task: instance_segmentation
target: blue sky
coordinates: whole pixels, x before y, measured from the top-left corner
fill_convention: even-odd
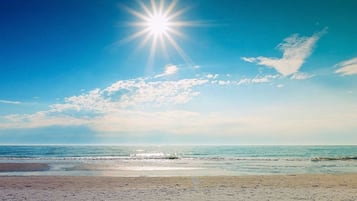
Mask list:
[[[163,13],[171,7],[164,31],[159,33],[154,30],[145,8],[152,13],[160,8],[160,1],[136,1],[67,1],[15,0],[0,2],[0,144],[54,144],[81,143],[182,144],[357,144],[357,116],[357,18],[355,1],[324,1],[320,0],[304,1],[252,1],[224,0],[220,1],[200,0],[165,1],[162,8]],[[139,36],[133,37],[145,29],[149,29]]]

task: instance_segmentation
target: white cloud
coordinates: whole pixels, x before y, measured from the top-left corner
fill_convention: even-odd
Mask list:
[[[289,108],[289,106],[272,105],[272,108],[266,108],[259,112],[255,111],[244,115],[229,115],[225,113],[201,113],[182,110],[177,110],[154,112],[132,111],[121,111],[114,113],[109,113],[104,116],[94,120],[90,123],[90,127],[97,131],[105,133],[137,133],[160,132],[185,135],[186,134],[193,134],[230,136],[244,136],[248,134],[252,134],[262,136],[276,135],[301,137],[302,135],[315,134],[318,132],[339,131],[347,130],[352,128],[356,129],[356,108],[349,109],[350,111],[343,107],[339,108],[330,107],[330,105],[324,105],[321,107],[308,108],[310,113],[306,114],[306,107]],[[346,121],[339,121],[344,118]]]
[[[138,133],[161,132],[172,134],[178,134],[182,135],[189,134],[214,135],[220,134],[221,135],[230,135],[243,134],[246,130],[246,128],[241,128],[242,123],[246,123],[250,121],[245,119],[235,117],[219,113],[213,113],[203,114],[196,112],[181,110],[174,110],[170,111],[153,112],[133,111],[123,111],[116,113],[112,113],[92,122],[91,127],[95,130],[103,132],[103,135],[107,135],[104,133]]]
[[[336,65],[339,69],[338,69],[334,72],[337,73],[344,75],[353,75],[357,74],[357,57],[356,57],[349,60],[344,61]]]
[[[230,85],[232,82],[229,80],[219,80],[218,83],[218,85]]]
[[[232,115],[225,113],[201,113],[183,110],[174,110],[153,112],[133,110],[123,110],[105,113],[104,115],[87,118],[82,118],[73,117],[68,115],[48,112],[40,112],[29,115],[7,115],[7,122],[1,121],[0,128],[34,128],[50,126],[70,126],[83,125],[87,126],[98,133],[98,135],[119,135],[123,134],[127,135],[131,133],[144,134],[152,132],[161,132],[169,134],[178,134],[182,135],[189,134],[202,135],[207,136],[211,135],[243,137],[247,135],[266,136],[287,136],[291,139],[298,138],[312,134],[334,132],[343,132],[357,129],[356,115],[357,108],[344,106],[338,107],[332,107],[319,102],[318,105],[301,106],[292,108],[288,106],[272,105],[271,107],[253,111],[247,114],[241,115],[238,114]],[[308,108],[309,114],[305,113]]]
[[[103,132],[118,132],[131,133],[150,132],[157,131],[171,133],[188,133],[190,129],[200,117],[198,113],[186,111],[181,111],[177,110],[171,111],[154,112],[132,111],[128,110],[126,111],[120,111],[113,113],[109,113],[102,117],[97,119],[92,122],[91,127],[95,130]]]
[[[41,111],[33,114],[20,114],[8,115],[2,118],[6,121],[4,121],[0,124],[0,128],[4,129],[19,128],[34,128],[54,126],[72,126],[87,125],[88,123],[88,118],[78,118],[63,114],[59,113],[55,113],[48,111]]]
[[[8,115],[1,118],[5,121],[0,122],[0,128],[32,128],[59,125],[61,126],[74,125],[102,125],[98,122],[103,122],[103,119],[111,117],[115,114],[125,119],[127,114],[135,114],[136,109],[141,110],[150,108],[156,110],[162,106],[169,106],[188,103],[194,97],[199,95],[198,91],[194,90],[195,87],[203,85],[209,81],[205,79],[183,79],[175,81],[156,81],[152,78],[140,78],[129,80],[119,80],[108,87],[103,89],[95,89],[85,93],[76,96],[66,97],[63,103],[55,104],[50,105],[48,111],[41,111],[31,114],[20,114]],[[122,122],[117,122],[120,126]],[[137,120],[141,118],[137,116]],[[134,127],[134,121],[132,121]],[[155,116],[150,117],[155,118]]]
[[[98,113],[105,113],[124,109],[130,107],[143,106],[148,105],[156,107],[173,104],[184,104],[190,101],[195,96],[199,95],[199,91],[194,91],[193,87],[205,84],[209,80],[201,79],[184,79],[176,81],[152,81],[140,78],[132,80],[121,80],[116,82],[104,89],[96,89],[78,96],[74,96],[65,98],[65,103],[51,105],[52,111],[61,112],[72,110],[77,111],[90,111]]]
[[[277,78],[282,77],[278,74],[274,75],[266,75],[260,76],[262,75],[257,75],[256,77],[250,78],[244,78],[239,80],[225,79],[220,80],[216,79],[213,79],[218,77],[218,74],[208,74],[206,77],[213,80],[210,81],[211,84],[215,85],[215,84],[220,86],[233,85],[252,84],[267,83],[272,81]],[[226,77],[230,77],[230,74],[229,76]]]
[[[175,65],[168,64],[170,65],[166,65],[165,68],[164,72],[161,74],[156,75],[155,78],[163,77],[165,76],[169,76],[177,73],[179,69],[177,69],[179,68]]]
[[[3,100],[0,100],[0,103],[7,104],[21,104],[21,102],[19,101]]]
[[[216,74],[208,74],[207,73],[206,78],[211,79],[215,79],[220,75]]]
[[[285,136],[298,138],[305,135],[328,132],[343,132],[357,129],[357,109],[353,101],[349,102],[344,100],[338,104],[330,98],[324,98],[319,101],[308,103],[299,103],[291,108],[291,104],[269,103],[269,107],[262,107],[252,108],[248,111],[240,111],[238,106],[236,112],[228,112],[214,113],[210,110],[201,112],[191,111],[177,107],[149,108],[140,107],[144,105],[151,107],[166,103],[171,105],[183,103],[198,95],[199,91],[196,87],[215,81],[216,85],[236,85],[240,83],[261,83],[281,77],[278,74],[242,79],[246,81],[187,79],[175,81],[156,81],[143,79],[121,80],[104,89],[96,89],[80,95],[66,98],[62,104],[52,105],[50,110],[37,112],[32,114],[17,114],[0,117],[0,129],[27,128],[35,128],[53,126],[85,126],[93,130],[99,135],[130,135],[130,133],[141,134],[149,133],[186,134],[244,137],[248,135],[280,137]],[[172,94],[164,95],[168,92],[173,89]],[[275,85],[281,88],[282,85]],[[89,112],[94,112],[94,115]]]
[[[243,84],[260,83],[264,83],[271,82],[272,80],[281,77],[278,75],[267,75],[263,76],[257,76],[254,78],[245,78],[240,80],[235,84],[239,85]]]
[[[293,74],[290,78],[294,80],[301,80],[308,79],[314,76],[315,75],[311,75],[306,73],[297,72]]]
[[[257,61],[257,59],[256,58],[252,58],[251,56],[251,58],[245,57],[241,57],[241,59],[247,62],[248,62],[252,63]]]
[[[220,114],[204,114],[183,110],[174,110],[153,112],[134,110],[119,110],[117,111],[108,112],[100,116],[88,117],[75,117],[62,113],[64,112],[58,113],[51,111],[43,111],[32,114],[16,115],[9,115],[2,118],[6,119],[0,123],[0,129],[20,128],[25,129],[54,126],[82,126],[84,125],[98,132],[98,135],[107,135],[111,133],[119,134],[122,133],[138,133],[163,132],[173,134],[216,134],[228,125],[238,125],[240,120],[236,118],[223,116]]]
[[[82,110],[88,111],[101,112],[106,111],[113,106],[109,99],[107,99],[104,95],[102,90],[98,89],[95,89],[88,92],[78,96],[73,96],[65,98],[65,103],[61,104],[56,104],[50,105],[51,111],[56,112],[62,112],[71,110],[78,111],[84,111]]]
[[[216,80],[219,74],[209,74],[202,78],[183,79],[174,81],[158,80],[154,78],[140,78],[128,80],[120,80],[103,89],[98,88],[78,95],[64,98],[63,103],[49,105],[50,109],[46,111],[41,111],[31,114],[17,114],[5,116],[0,124],[0,128],[33,128],[53,126],[87,126],[98,132],[143,132],[158,131],[172,133],[210,133],[221,130],[226,125],[237,125],[237,119],[220,116],[215,114],[209,115],[205,115],[194,112],[182,110],[166,110],[172,106],[175,105],[188,103],[192,98],[199,95],[199,91],[194,88],[215,81],[216,86],[237,84],[237,81],[227,80]],[[266,82],[270,79],[276,78],[279,75],[268,75],[261,77],[257,77],[249,79],[249,83],[257,83]]]
[[[238,84],[236,85],[247,84],[251,83],[251,79],[247,78],[245,78],[240,80],[236,83]]]
[[[299,108],[272,103],[269,107],[253,108],[249,111],[229,112],[214,113],[210,110],[198,112],[188,110],[186,106],[176,108],[176,104],[186,104],[200,93],[198,87],[208,84],[237,86],[242,84],[265,83],[281,78],[280,74],[275,74],[237,80],[227,80],[207,79],[204,74],[199,78],[170,81],[163,81],[153,78],[140,78],[129,80],[120,80],[103,89],[95,89],[78,95],[65,98],[63,103],[50,105],[50,110],[42,111],[31,114],[17,114],[0,117],[0,129],[23,128],[34,128],[52,126],[85,126],[95,131],[99,135],[116,135],[134,133],[145,133],[152,132],[172,134],[192,134],[232,136],[244,136],[252,134],[261,136],[266,135],[296,135],[334,130],[336,131],[356,128],[356,109],[354,102],[351,107],[341,104],[335,105],[335,101],[324,105],[319,102],[314,105],[308,104]],[[279,84],[271,86],[284,87]],[[326,97],[325,101],[330,99]]]
[[[296,73],[301,67],[305,61],[311,54],[314,46],[321,36],[325,31],[324,29],[323,31],[313,35],[310,37],[300,37],[297,33],[287,38],[285,38],[283,42],[276,47],[283,52],[282,58],[273,58],[260,56],[258,57],[242,57],[242,60],[252,63],[256,63],[260,65],[266,66],[274,69],[284,76],[287,76]]]
[[[263,77],[259,77],[251,79],[251,82],[254,83],[263,83],[270,82],[270,78],[272,77],[269,76],[265,76]]]

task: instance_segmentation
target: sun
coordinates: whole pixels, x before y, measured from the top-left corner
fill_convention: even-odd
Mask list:
[[[161,14],[155,14],[149,18],[147,22],[147,26],[150,30],[150,33],[156,37],[160,36],[167,33],[169,26],[168,20],[169,21],[167,17]]]
[[[183,27],[194,26],[198,24],[196,22],[186,21],[180,21],[178,18],[188,9],[184,9],[176,10],[175,8],[178,2],[177,0],[172,0],[169,4],[165,5],[166,0],[151,0],[149,6],[140,1],[139,0],[140,10],[136,10],[126,7],[125,7],[128,12],[137,17],[136,21],[129,23],[129,25],[134,27],[138,30],[130,36],[123,40],[126,41],[124,42],[142,38],[142,40],[139,46],[140,47],[147,45],[149,43],[151,43],[150,48],[149,65],[152,65],[156,52],[158,48],[162,48],[163,52],[167,52],[167,46],[169,45],[173,47],[176,51],[185,61],[188,65],[193,65],[192,61],[176,41],[174,37],[182,37],[185,35],[179,30]]]

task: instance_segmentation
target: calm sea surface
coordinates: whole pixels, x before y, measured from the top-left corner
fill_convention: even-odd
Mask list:
[[[253,175],[270,174],[339,173],[357,173],[357,146],[82,146],[0,146],[0,163],[49,163],[50,169],[46,171],[22,172],[1,172],[0,175],[84,175],[107,176],[194,176],[217,175]]]

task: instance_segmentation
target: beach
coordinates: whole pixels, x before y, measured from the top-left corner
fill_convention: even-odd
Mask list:
[[[102,200],[109,201],[113,200],[136,201],[181,200],[204,201],[240,201],[277,201],[301,200],[332,201],[357,201],[357,161],[354,156],[357,156],[357,146],[351,146],[0,146],[0,201],[17,201],[25,200],[29,201],[51,200],[55,201]]]
[[[316,200],[323,201],[331,200],[335,201],[339,200],[350,201],[357,200],[357,174],[343,174],[339,175],[321,174],[313,175],[305,174],[303,175],[276,175],[254,176],[218,176],[196,177],[112,177],[70,176],[6,176],[0,177],[0,200],[4,201],[17,200],[96,200],[188,200],[264,200]]]

